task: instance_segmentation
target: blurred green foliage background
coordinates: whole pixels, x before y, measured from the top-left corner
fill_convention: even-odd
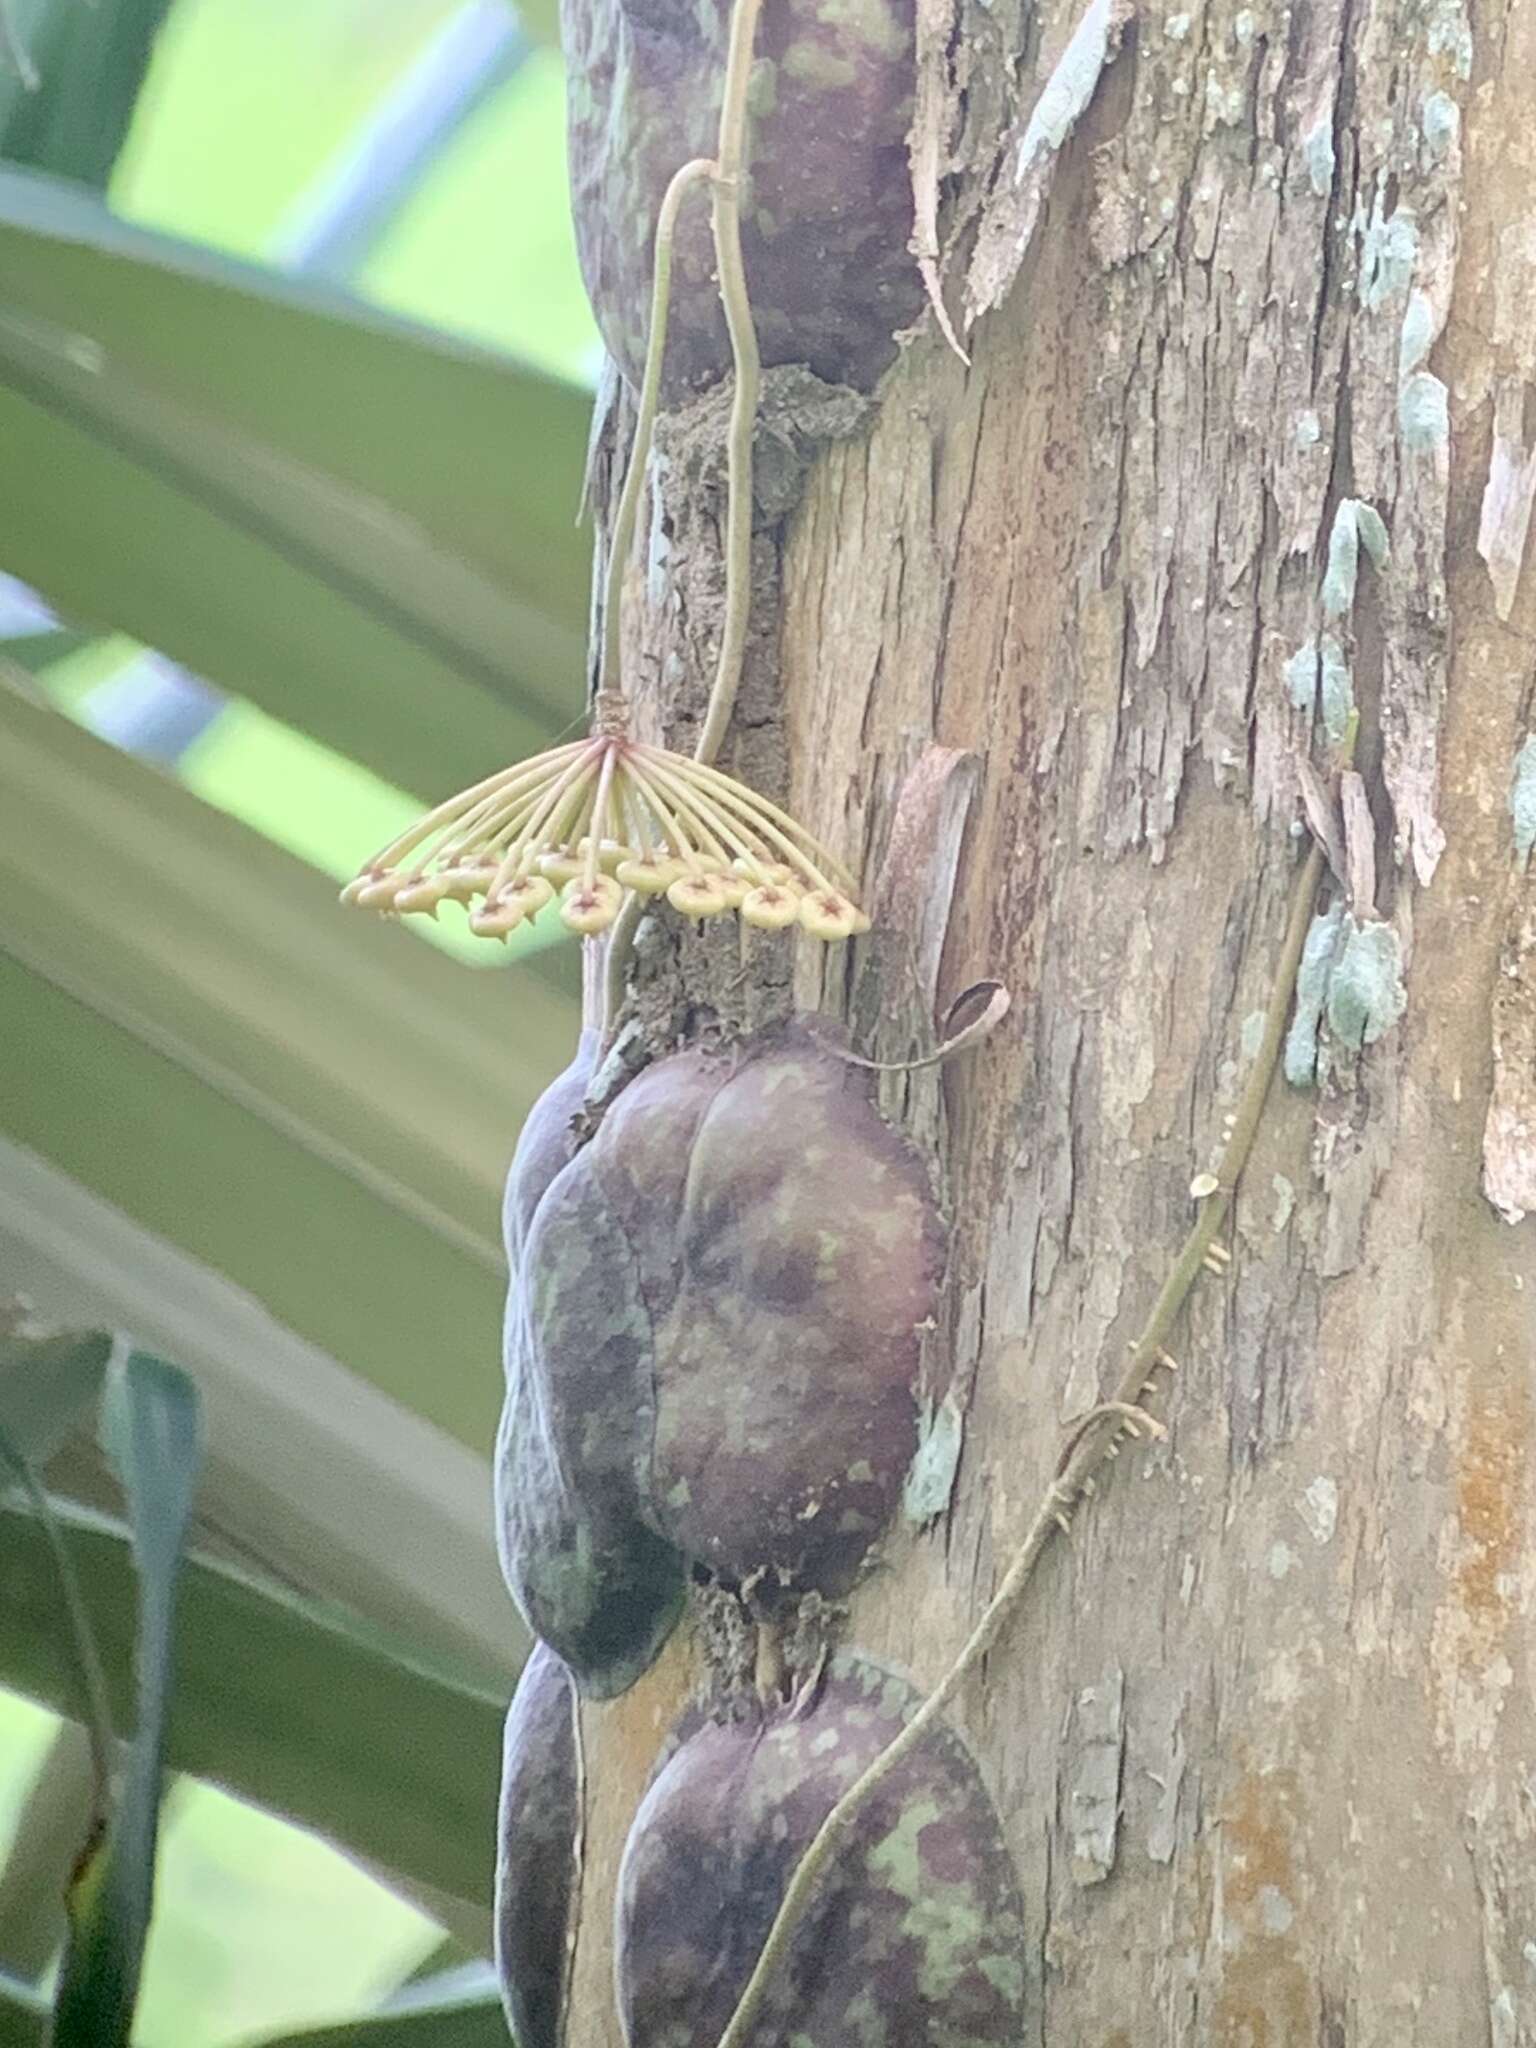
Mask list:
[[[120,218],[269,263],[333,165],[460,8],[451,0],[175,0],[107,197]],[[179,1779],[165,1813],[157,1909],[135,2039],[146,2048],[214,2048],[369,2007],[424,1965],[453,1955],[435,1918],[332,1846],[209,1785]],[[557,51],[537,44],[435,156],[350,284],[360,297],[579,385],[594,380],[599,351],[575,266],[565,185],[562,68]],[[189,792],[331,878],[344,876],[440,789],[406,790],[237,693],[175,764]],[[0,1691],[0,1869],[5,1865],[59,1724],[44,1707]],[[93,705],[142,651],[102,619],[81,646],[61,648],[36,674],[46,702],[91,726]],[[480,1452],[494,1401],[494,1362],[483,1315],[472,1333],[486,1378],[460,1434]],[[501,965],[506,956],[456,929],[432,934],[461,964]],[[542,1036],[525,1095],[549,1064]],[[571,675],[571,712],[580,707],[581,677]],[[573,493],[573,478],[551,478],[550,490]]]

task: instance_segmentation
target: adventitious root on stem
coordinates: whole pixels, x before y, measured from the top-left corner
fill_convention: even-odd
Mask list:
[[[852,877],[801,826],[766,798],[705,763],[601,730],[494,775],[428,813],[376,856],[343,892],[343,902],[383,912],[436,914],[445,900],[470,905],[470,928],[482,936],[503,937],[559,897],[561,920],[574,932],[591,936],[612,926],[626,895],[665,896],[679,912],[700,919],[735,911],[748,924],[773,930],[795,923],[823,941],[845,939],[870,928],[854,899]]]

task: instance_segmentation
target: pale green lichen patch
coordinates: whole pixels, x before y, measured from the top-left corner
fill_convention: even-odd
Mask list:
[[[1430,372],[1420,370],[1407,379],[1400,390],[1398,409],[1399,430],[1405,446],[1421,452],[1446,443],[1449,434],[1448,395],[1446,384]]]
[[[1426,94],[1421,106],[1421,129],[1430,152],[1437,159],[1444,156],[1460,134],[1460,110],[1454,99],[1443,91],[1437,90]]]
[[[1360,223],[1360,266],[1357,291],[1365,310],[1373,312],[1409,288],[1420,249],[1416,214],[1412,209],[1400,206],[1389,216],[1383,216],[1379,196],[1369,217]]]
[[[1334,619],[1346,615],[1353,605],[1357,589],[1359,551],[1362,544],[1378,571],[1384,566],[1388,555],[1388,538],[1385,525],[1376,509],[1361,499],[1343,499],[1338,506],[1330,535],[1327,568],[1320,591],[1320,601],[1325,615]]]
[[[1286,1041],[1283,1064],[1287,1081],[1297,1088],[1310,1088],[1316,1080],[1319,1054],[1318,1035],[1344,914],[1342,901],[1314,917],[1306,939],[1297,978],[1294,1015]]]
[[[921,1527],[949,1509],[962,1444],[963,1422],[957,1407],[948,1398],[936,1407],[926,1401],[919,1410],[917,1449],[906,1476],[903,1494],[903,1512],[909,1521]]]
[[[1316,122],[1303,139],[1303,154],[1312,191],[1319,197],[1327,197],[1332,190],[1336,166],[1335,147],[1331,122],[1326,116]]]
[[[1319,652],[1316,640],[1309,638],[1290,658],[1284,667],[1283,674],[1288,696],[1294,707],[1311,715],[1316,706],[1318,683]]]
[[[1406,378],[1421,366],[1429,352],[1434,337],[1434,313],[1428,297],[1423,291],[1416,289],[1410,293],[1400,332],[1399,353],[1399,377]]]
[[[1319,708],[1323,725],[1329,739],[1338,745],[1346,738],[1355,707],[1352,679],[1342,645],[1333,635],[1323,635],[1319,648]]]
[[[1343,1044],[1355,1049],[1372,1044],[1397,1022],[1406,1007],[1406,991],[1403,983],[1401,942],[1391,926],[1374,918],[1358,923],[1346,914],[1343,927],[1342,945],[1329,980],[1326,1011],[1330,1032]]]
[[[1245,84],[1229,82],[1215,69],[1207,74],[1204,97],[1209,126],[1235,126],[1243,119],[1247,101]]]
[[[1378,573],[1385,567],[1389,557],[1389,539],[1386,525],[1374,506],[1363,500],[1352,500],[1359,538]]]
[[[1358,574],[1358,528],[1353,509],[1353,501],[1346,500],[1339,506],[1330,535],[1328,565],[1321,588],[1320,599],[1324,613],[1331,618],[1343,617],[1353,606]]]
[[[1427,25],[1426,43],[1430,56],[1449,56],[1459,79],[1467,81],[1472,73],[1473,39],[1467,11],[1461,0],[1432,0],[1426,9]]]
[[[1337,743],[1345,738],[1354,706],[1352,679],[1342,643],[1333,634],[1324,634],[1320,640],[1309,638],[1286,663],[1282,673],[1289,701],[1300,711],[1319,714],[1329,738]],[[1350,563],[1348,573],[1352,576],[1355,564]]]
[[[1513,827],[1516,856],[1522,870],[1527,869],[1533,848],[1536,844],[1536,733],[1531,733],[1525,740],[1516,755],[1509,799],[1509,809]]]

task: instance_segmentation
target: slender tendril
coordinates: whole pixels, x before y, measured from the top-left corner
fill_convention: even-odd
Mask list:
[[[680,208],[693,187],[714,172],[713,160],[702,158],[686,162],[671,179],[659,209],[655,234],[650,325],[632,448],[611,535],[604,594],[603,643],[599,674],[599,698],[621,691],[621,595],[654,434],[669,319],[673,244]]]
[[[712,227],[721,297],[733,357],[734,387],[727,441],[727,510],[725,552],[726,603],[715,680],[693,758],[706,764],[714,761],[730,724],[740,680],[750,611],[753,486],[753,445],[761,381],[760,359],[741,250],[741,189],[747,166],[747,105],[752,59],[761,0],[738,0],[732,15],[712,200]]]
[[[740,197],[748,159],[748,90],[761,0],[736,0],[732,11],[716,158],[687,163],[669,185],[657,222],[651,320],[634,449],[614,526],[605,604],[602,679],[615,688],[620,671],[619,595],[623,563],[631,544],[657,403],[669,308],[672,239],[680,200],[698,177],[712,179],[712,225],[721,295],[732,353],[735,380],[727,442],[727,506],[725,550],[725,612],[713,686],[694,754],[695,761],[712,764],[728,729],[739,687],[751,601],[752,457],[760,383],[760,359],[741,250]],[[611,1038],[622,1009],[636,931],[645,906],[642,897],[633,894],[622,907],[611,933],[604,968],[604,1031]]]

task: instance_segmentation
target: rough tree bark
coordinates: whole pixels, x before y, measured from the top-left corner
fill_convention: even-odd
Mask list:
[[[968,1061],[888,1091],[889,1105],[941,1148],[955,1241],[942,1344],[965,1401],[963,1453],[948,1515],[892,1534],[841,1632],[931,1686],[993,1589],[1050,1476],[1066,1429],[1110,1384],[1184,1231],[1253,1046],[1299,854],[1293,658],[1327,629],[1352,674],[1382,916],[1403,945],[1408,1001],[1402,1021],[1307,1092],[1278,1081],[1239,1203],[1228,1274],[1202,1281],[1179,1339],[1166,1442],[1130,1453],[1052,1551],[959,1712],[1008,1827],[1028,1906],[1029,2042],[1287,2044],[1536,2044],[1536,1714],[1532,1702],[1532,1485],[1536,1190],[1536,883],[1515,856],[1536,830],[1536,747],[1510,812],[1517,757],[1531,727],[1536,576],[1523,557],[1536,471],[1536,5],[1531,0],[1178,2],[1122,20],[1072,7],[961,6],[937,41],[952,305],[973,315],[970,370],[926,331],[902,353],[872,412],[779,379],[769,394],[750,667],[727,765],[772,789],[863,874],[882,928],[851,951],[794,953],[795,999],[847,1018],[863,1051],[910,1052],[922,1010],[989,974],[1014,992],[1008,1023]],[[717,439],[709,402],[667,420],[633,649],[649,729],[689,743],[719,615]],[[569,2041],[616,2048],[610,1929],[617,1854],[694,1655],[685,1630],[627,1698],[582,1709],[589,1805]],[[650,944],[652,979],[673,991],[679,944],[695,1016],[783,1009],[790,947],[734,928]],[[975,757],[974,785],[951,902],[943,856],[887,857],[903,782],[933,744]],[[1343,500],[1376,508],[1392,549],[1379,573],[1360,552],[1352,607],[1323,590]],[[1045,89],[1044,153],[1010,157]]]

